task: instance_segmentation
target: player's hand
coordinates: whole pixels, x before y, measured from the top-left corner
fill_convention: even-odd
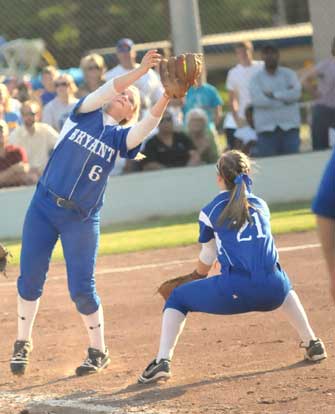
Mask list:
[[[142,70],[146,73],[149,69],[154,67],[158,65],[161,59],[161,55],[159,53],[158,54],[156,49],[152,49],[147,52],[146,53],[142,59],[140,66]]]

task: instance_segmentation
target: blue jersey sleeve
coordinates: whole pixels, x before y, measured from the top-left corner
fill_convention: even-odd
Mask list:
[[[120,153],[120,157],[123,158],[130,159],[134,159],[139,152],[141,148],[141,144],[140,144],[136,147],[130,150],[128,150],[127,145],[127,136],[131,128],[132,127],[125,128],[119,127],[117,135],[117,148]]]
[[[316,195],[313,201],[312,206],[312,211],[317,215],[330,218],[331,219],[335,219],[335,149],[334,149],[331,157],[327,164],[324,172]]]
[[[215,238],[212,224],[209,218],[206,213],[202,210],[199,215],[199,237],[198,241],[201,243],[206,243],[212,239]]]
[[[85,113],[79,113],[78,110],[82,104],[85,98],[86,97],[82,97],[75,105],[72,110],[69,116],[70,120],[73,122],[77,122],[83,117],[88,114],[92,114],[94,112],[98,112],[101,110],[100,108],[94,111]]]

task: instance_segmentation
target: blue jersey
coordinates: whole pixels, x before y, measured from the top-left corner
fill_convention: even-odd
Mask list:
[[[331,157],[327,164],[320,183],[316,196],[313,201],[312,208],[313,212],[318,215],[326,217],[331,219],[335,219],[335,149],[334,149]]]
[[[130,128],[123,128],[118,125],[104,125],[103,118],[103,113],[101,109],[87,113],[76,113],[84,98],[77,103],[69,117],[66,121],[60,133],[60,137],[45,169],[40,181],[43,186],[58,196],[73,201],[86,217],[99,210],[102,206],[104,193],[109,175],[114,166],[115,160],[118,153],[123,158],[134,158],[140,150],[140,146],[128,151],[126,143],[126,139]]]
[[[261,199],[251,194],[248,194],[248,201],[253,207],[248,208],[252,219],[252,223],[247,222],[239,229],[229,228],[226,223],[220,226],[217,222],[221,213],[229,201],[230,192],[224,191],[218,195],[207,205],[201,211],[199,217],[200,232],[199,239],[199,243],[205,243],[215,238],[217,249],[218,259],[222,268],[231,267],[253,274],[263,274],[272,271],[278,260],[278,255],[271,232],[270,221],[270,213],[267,204]]]

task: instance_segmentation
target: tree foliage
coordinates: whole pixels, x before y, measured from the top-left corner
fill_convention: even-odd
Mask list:
[[[120,37],[131,37],[136,43],[170,39],[169,4],[168,0],[57,0],[0,0],[0,34],[8,40],[13,40],[17,38],[42,38],[46,43],[48,49],[55,57],[61,67],[77,65],[81,56],[88,50],[96,48],[113,46]],[[274,10],[274,0],[199,0],[202,29],[203,34],[226,32],[268,26],[272,26],[272,17]],[[291,22],[301,18],[301,14],[305,12],[307,0],[285,0],[288,10],[287,14]]]

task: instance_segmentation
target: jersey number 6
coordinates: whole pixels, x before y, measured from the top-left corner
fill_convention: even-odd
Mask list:
[[[101,166],[97,165],[93,165],[88,175],[90,180],[93,181],[98,181],[100,178],[100,174],[102,173],[103,169]]]

